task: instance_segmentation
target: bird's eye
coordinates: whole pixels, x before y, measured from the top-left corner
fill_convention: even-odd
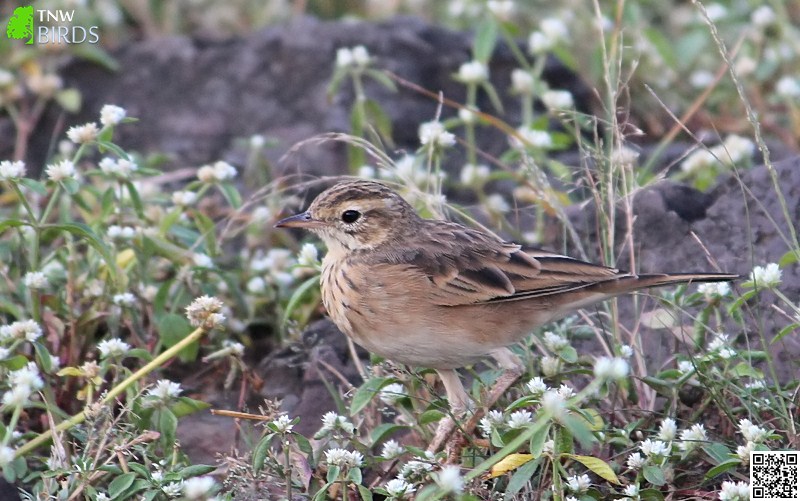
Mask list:
[[[356,222],[360,218],[361,214],[359,211],[353,210],[347,210],[342,213],[341,218],[343,222],[350,224]]]

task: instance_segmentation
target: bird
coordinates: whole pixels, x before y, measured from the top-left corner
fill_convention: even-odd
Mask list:
[[[387,359],[412,366],[435,369],[442,381],[452,413],[462,415],[471,403],[456,370],[491,356],[514,382],[522,373],[520,360],[509,348],[539,328],[576,310],[616,296],[646,288],[696,282],[732,281],[739,276],[725,273],[636,274],[505,241],[492,234],[451,221],[422,218],[402,196],[382,182],[358,179],[340,182],[320,193],[304,212],[279,220],[276,228],[302,228],[318,235],[327,247],[320,277],[322,303],[337,328],[366,350]]]

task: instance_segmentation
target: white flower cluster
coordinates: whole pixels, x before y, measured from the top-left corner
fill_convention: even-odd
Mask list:
[[[18,370],[8,373],[8,381],[9,389],[3,394],[2,403],[4,406],[15,407],[21,407],[26,405],[34,392],[44,387],[44,382],[35,363],[30,361],[26,366]]]
[[[271,424],[276,428],[278,432],[283,433],[287,433],[291,432],[293,428],[292,419],[288,416],[284,414],[277,419],[272,421]]]
[[[96,123],[91,122],[83,125],[70,127],[67,132],[67,136],[72,143],[81,144],[89,143],[97,139],[99,131]]]
[[[759,266],[754,267],[749,277],[749,281],[753,282],[753,286],[757,288],[773,288],[780,284],[782,279],[782,273],[778,264],[776,263],[768,263],[765,267]]]
[[[460,81],[466,84],[477,84],[485,82],[489,79],[489,69],[482,61],[473,60],[461,65],[456,78]]]
[[[444,148],[453,146],[456,142],[454,134],[447,132],[443,124],[439,121],[423,122],[419,127],[419,132],[418,132],[421,144],[424,146]]]
[[[178,397],[182,391],[180,384],[166,379],[161,379],[152,387],[145,392],[145,397],[152,397],[157,401],[166,403],[170,400]]]
[[[237,176],[237,169],[225,161],[218,161],[211,165],[206,165],[199,168],[197,174],[198,179],[203,182],[208,184],[231,180]]]
[[[750,139],[736,135],[730,135],[721,143],[709,149],[702,148],[695,151],[688,156],[681,164],[681,168],[684,172],[691,173],[696,173],[708,168],[713,167],[721,163],[728,166],[737,164],[744,161],[750,160],[755,150],[755,145]]]
[[[721,486],[721,490],[719,494],[719,499],[722,501],[750,501],[750,487],[749,483],[742,481],[738,482],[724,481]]]
[[[44,272],[40,271],[32,271],[25,274],[23,278],[23,283],[30,289],[40,290],[48,287],[49,283],[47,277]]]
[[[520,149],[525,149],[529,147],[536,149],[547,149],[553,146],[552,136],[547,131],[535,129],[527,126],[523,126],[516,129],[518,137],[514,136],[509,136],[509,143],[513,148]]]
[[[102,359],[109,358],[121,358],[132,348],[129,344],[117,338],[111,338],[113,339],[104,340],[97,344],[98,350]]]
[[[728,282],[720,282],[716,283],[705,283],[698,285],[698,292],[704,295],[707,301],[726,296],[731,293],[731,288]]]
[[[747,419],[741,419],[738,424],[739,431],[742,435],[746,442],[745,445],[739,446],[737,448],[737,454],[743,463],[748,463],[750,459],[750,453],[755,450],[757,445],[766,441],[770,435],[770,431],[753,423]]]
[[[0,162],[0,181],[13,180],[21,178],[26,175],[26,167],[24,161],[12,161],[4,160]]]
[[[186,307],[186,315],[192,326],[197,327],[202,327],[208,330],[218,327],[225,321],[225,316],[220,312],[223,308],[223,302],[216,298],[208,296],[201,296],[193,301],[190,305]]]
[[[51,181],[58,182],[70,179],[77,179],[77,172],[72,161],[68,160],[64,160],[54,164],[48,165],[45,170],[48,177]]]
[[[616,357],[600,357],[595,361],[594,372],[595,377],[601,380],[608,380],[610,381],[624,379],[629,374],[629,364],[624,358]]]
[[[351,48],[345,47],[337,49],[336,58],[336,67],[344,69],[363,69],[368,66],[371,60],[368,50],[362,44]]]
[[[125,109],[116,105],[106,104],[101,108],[100,115],[100,121],[103,126],[112,126],[118,124],[126,117],[127,113]]]
[[[42,330],[38,323],[33,320],[20,320],[8,325],[0,326],[0,341],[15,340],[26,340],[30,342],[36,341],[42,334]]]
[[[400,400],[407,396],[407,393],[404,386],[400,383],[392,383],[382,388],[379,393],[379,397],[381,401],[388,405],[395,405]]]
[[[342,431],[351,436],[355,431],[355,426],[343,416],[339,415],[335,411],[331,411],[322,416],[322,426],[318,434],[324,434],[336,431]]]
[[[128,159],[121,158],[116,160],[109,157],[105,157],[97,164],[103,173],[123,179],[129,179],[133,173],[137,171],[139,167],[136,163]]]
[[[354,451],[350,451],[340,448],[335,448],[325,451],[326,463],[330,466],[336,466],[343,469],[360,467],[363,462],[363,456],[360,452]]]
[[[558,43],[569,40],[569,32],[567,26],[561,19],[555,18],[546,18],[541,20],[538,30],[531,33],[528,39],[528,50],[533,55],[540,55],[555,47]]]

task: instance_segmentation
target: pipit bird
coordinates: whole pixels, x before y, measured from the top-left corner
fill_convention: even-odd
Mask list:
[[[692,282],[730,281],[737,275],[704,273],[638,275],[540,250],[528,250],[482,231],[447,221],[422,219],[399,194],[379,182],[360,180],[341,182],[321,193],[305,212],[280,220],[275,226],[307,229],[319,235],[329,249],[322,263],[321,286],[324,307],[341,331],[369,351],[399,363],[435,369],[441,378],[453,413],[462,413],[470,401],[455,370],[491,356],[511,375],[509,385],[521,375],[521,361],[507,348],[531,333],[533,329],[562,317],[575,310],[618,295],[645,288]]]

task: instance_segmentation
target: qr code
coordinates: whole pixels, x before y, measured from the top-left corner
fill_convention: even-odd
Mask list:
[[[800,451],[752,451],[750,458],[750,474],[751,496],[753,500],[773,501],[794,500],[800,499],[800,481],[798,475],[798,460],[800,456]]]

